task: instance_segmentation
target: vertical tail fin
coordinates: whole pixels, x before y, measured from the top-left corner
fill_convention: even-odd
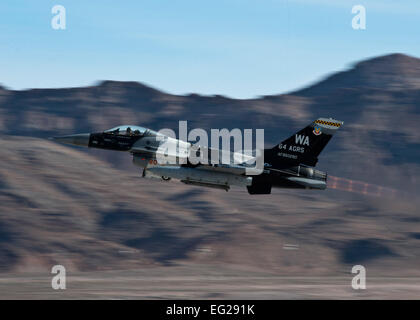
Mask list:
[[[274,167],[280,167],[299,164],[311,166],[315,166],[318,160],[318,156],[327,144],[334,134],[341,126],[343,122],[338,120],[323,118],[319,118],[284,141],[273,148],[264,150],[264,161]]]

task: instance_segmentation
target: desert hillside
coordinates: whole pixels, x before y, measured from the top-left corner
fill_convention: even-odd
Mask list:
[[[338,73],[299,91],[247,100],[238,100],[220,96],[203,96],[196,94],[178,96],[156,90],[140,83],[104,81],[92,87],[16,91],[0,88],[0,271],[5,272],[49,272],[52,264],[62,264],[75,271],[116,270],[175,266],[179,264],[229,266],[250,272],[259,270],[286,275],[340,275],[348,273],[352,265],[363,264],[379,274],[419,275],[420,237],[419,185],[420,165],[420,59],[399,54],[394,54],[359,62],[347,71]],[[228,192],[173,183],[153,182],[141,178],[139,170],[132,166],[129,154],[120,154],[62,146],[47,140],[48,136],[82,132],[100,131],[122,124],[134,124],[156,129],[177,128],[179,120],[189,120],[189,128],[264,128],[267,146],[277,143],[319,116],[333,117],[346,122],[321,155],[318,167],[329,172],[331,188],[324,191],[275,190],[271,195],[251,196],[244,190],[234,188]]]

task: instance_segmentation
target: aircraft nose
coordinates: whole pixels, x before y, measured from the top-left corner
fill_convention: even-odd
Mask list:
[[[81,133],[83,134],[65,135],[67,136],[52,137],[52,140],[56,141],[56,142],[74,145],[89,147],[90,133]]]

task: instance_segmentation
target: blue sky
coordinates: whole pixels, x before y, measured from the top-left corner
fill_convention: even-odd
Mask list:
[[[107,79],[127,81],[139,81],[171,93],[184,94],[194,92],[204,94],[221,94],[238,98],[249,98],[261,95],[283,93],[309,84],[332,72],[345,69],[353,62],[378,55],[399,52],[420,57],[420,1],[358,0],[170,0],[128,1],[97,0],[1,0],[0,5],[0,84],[13,89],[86,86]],[[357,4],[363,4],[367,11],[367,30],[353,31],[351,8]],[[54,30],[51,26],[53,5],[63,5],[66,9],[66,30]]]

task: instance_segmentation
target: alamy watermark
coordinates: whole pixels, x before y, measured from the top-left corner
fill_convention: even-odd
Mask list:
[[[188,132],[187,121],[179,121],[179,133],[177,138],[176,133],[171,129],[163,129],[158,131],[157,139],[160,143],[156,153],[156,159],[158,164],[162,165],[171,164],[184,164],[188,162],[193,165],[201,164],[208,165],[237,165],[241,164],[245,169],[247,174],[256,175],[262,173],[264,166],[264,129],[255,129],[255,138],[252,129],[246,129],[242,130],[237,128],[231,130],[225,129],[210,129],[210,144],[208,134],[204,129],[196,128]]]
[[[355,290],[366,289],[366,269],[364,266],[360,265],[354,265],[351,270],[352,274],[357,274],[352,278],[352,282],[351,284],[353,289]]]
[[[51,10],[51,12],[54,16],[52,18],[51,23],[51,27],[55,30],[65,30],[66,28],[66,10],[64,6],[60,5],[54,5]]]
[[[352,28],[355,30],[365,30],[366,28],[366,8],[362,5],[359,4],[352,7],[352,14],[356,14],[355,15],[352,20]]]
[[[51,285],[54,290],[62,290],[66,289],[66,270],[64,266],[60,265],[54,265],[52,268],[51,273],[56,275],[52,277],[51,284]]]

